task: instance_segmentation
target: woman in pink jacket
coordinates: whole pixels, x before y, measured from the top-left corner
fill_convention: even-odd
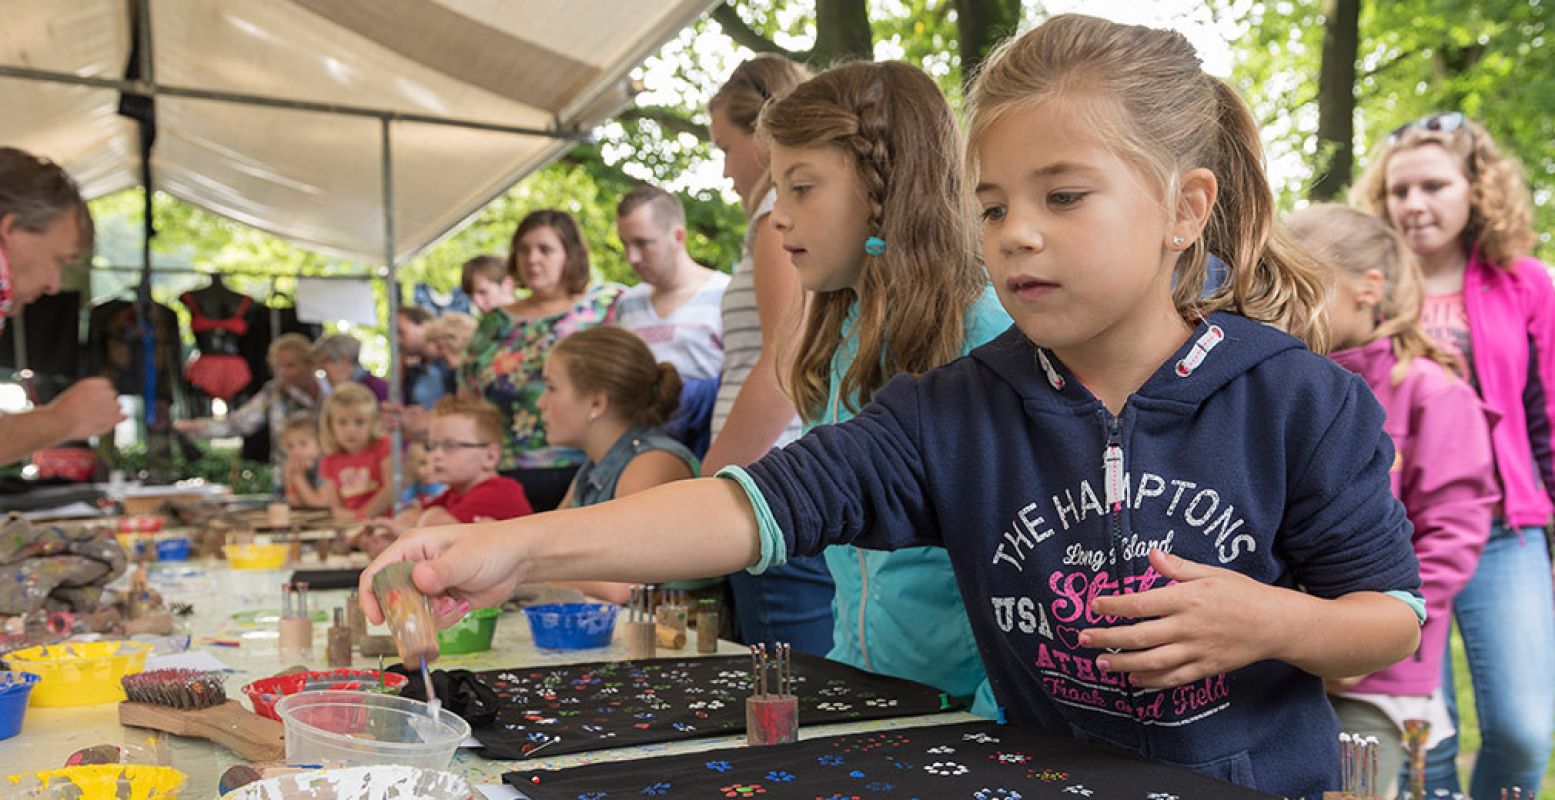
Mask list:
[[[1496,797],[1502,788],[1539,786],[1555,731],[1555,602],[1546,528],[1555,509],[1555,452],[1551,439],[1555,407],[1555,291],[1545,265],[1529,256],[1534,242],[1529,191],[1517,161],[1501,153],[1484,128],[1456,112],[1432,115],[1398,128],[1381,144],[1350,198],[1397,229],[1421,262],[1425,294],[1421,318],[1428,335],[1463,364],[1463,372],[1498,422],[1492,430],[1494,461],[1503,498],[1477,570],[1453,605],[1464,643],[1482,732],[1482,746],[1472,775],[1471,797]],[[1427,788],[1457,792],[1456,737],[1431,750]],[[1450,660],[1446,659],[1443,689],[1455,711]]]
[[[1452,734],[1441,684],[1453,600],[1474,573],[1487,537],[1499,491],[1493,465],[1489,422],[1473,389],[1453,373],[1459,363],[1435,344],[1421,328],[1422,280],[1417,260],[1399,234],[1381,220],[1354,209],[1329,204],[1310,207],[1290,217],[1286,224],[1295,237],[1335,270],[1335,287],[1327,308],[1333,360],[1365,379],[1386,412],[1385,428],[1397,449],[1390,483],[1414,527],[1413,541],[1428,613],[1415,656],[1371,675],[1330,683],[1329,688],[1344,731],[1376,736],[1382,741],[1380,774],[1389,784],[1377,796],[1392,798],[1402,762],[1403,722],[1408,719],[1430,719],[1433,744]]]

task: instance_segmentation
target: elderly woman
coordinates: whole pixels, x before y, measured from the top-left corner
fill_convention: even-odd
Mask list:
[[[496,308],[482,318],[459,372],[460,389],[480,394],[500,410],[506,431],[500,470],[522,484],[535,512],[557,508],[585,455],[577,449],[550,445],[540,421],[537,403],[546,386],[540,374],[550,347],[563,336],[609,322],[623,287],[613,283],[591,285],[588,252],[574,218],[561,210],[543,210],[530,213],[520,222],[512,238],[508,270],[529,295],[509,305]]]
[[[174,421],[174,429],[197,438],[213,438],[251,435],[268,423],[271,440],[272,481],[278,493],[283,490],[285,454],[281,439],[288,420],[298,413],[317,414],[331,387],[314,374],[311,342],[301,334],[289,333],[276,338],[268,349],[267,359],[274,376],[254,396],[223,419],[206,418]]]
[[[337,387],[348,382],[358,383],[369,389],[380,403],[387,401],[389,396],[389,385],[387,381],[370,373],[359,364],[360,341],[351,335],[338,333],[322,337],[314,343],[311,352],[314,365],[323,372],[331,387]]]

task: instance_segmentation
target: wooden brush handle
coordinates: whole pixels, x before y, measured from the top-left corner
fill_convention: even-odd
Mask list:
[[[245,709],[236,700],[229,700],[220,705],[202,710],[182,710],[142,703],[124,702],[119,705],[119,720],[121,725],[158,730],[176,735],[207,739],[228,748],[245,760],[255,762],[283,760],[285,752],[283,726],[280,722],[259,716]]]

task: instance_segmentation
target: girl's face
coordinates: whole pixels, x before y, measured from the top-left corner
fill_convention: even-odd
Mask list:
[[[1463,249],[1463,236],[1471,211],[1472,188],[1465,174],[1461,160],[1436,144],[1427,144],[1393,153],[1387,163],[1385,184],[1387,213],[1395,228],[1402,233],[1410,247],[1417,255],[1426,260],[1452,249]]]
[[[773,144],[771,152],[771,164],[778,195],[771,217],[771,224],[781,234],[784,249],[788,251],[805,289],[818,292],[828,292],[854,288],[858,281],[865,256],[865,240],[873,233],[869,228],[869,204],[862,182],[849,158],[837,147],[794,148]]]
[[[511,277],[505,277],[499,282],[494,282],[481,275],[473,275],[471,281],[473,292],[471,296],[471,302],[482,314],[490,312],[495,309],[512,303],[514,298],[514,284]]]
[[[1045,102],[1033,107],[1009,111],[988,129],[977,150],[982,175],[975,191],[981,212],[984,257],[999,299],[1023,333],[1037,344],[1057,350],[1085,345],[1106,331],[1126,332],[1130,325],[1157,315],[1179,318],[1171,300],[1172,265],[1177,254],[1166,246],[1173,236],[1172,222],[1161,199],[1146,188],[1146,181],[1104,145],[1067,103]]]
[[[371,440],[374,421],[373,414],[366,409],[354,407],[337,408],[331,417],[331,432],[337,446],[347,453],[356,453],[365,450]]]
[[[1385,279],[1381,271],[1374,269],[1359,277],[1346,273],[1338,276],[1328,298],[1327,305],[1327,315],[1332,350],[1336,351],[1360,347],[1372,341],[1377,326],[1376,309],[1381,297]]]
[[[745,131],[731,121],[723,110],[712,111],[709,129],[715,145],[723,156],[723,176],[731,180],[735,191],[748,202],[752,191],[768,165],[768,153],[759,138],[753,134]]]
[[[555,445],[579,447],[591,421],[590,416],[599,414],[600,393],[584,394],[577,389],[571,380],[565,367],[565,358],[552,355],[545,360],[542,371],[545,388],[537,403],[548,441]]]
[[[516,263],[528,288],[538,297],[553,297],[567,293],[563,284],[563,276],[566,260],[566,252],[560,237],[554,229],[548,226],[542,226],[529,231],[520,238],[517,246]]]

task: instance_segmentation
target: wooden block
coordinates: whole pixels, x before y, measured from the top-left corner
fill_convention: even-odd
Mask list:
[[[756,746],[797,742],[798,727],[797,712],[797,697],[793,695],[768,695],[746,698],[747,746]]]
[[[657,640],[657,625],[652,622],[626,622],[623,628],[623,634],[627,648],[627,658],[631,660],[652,659],[656,654]]]

